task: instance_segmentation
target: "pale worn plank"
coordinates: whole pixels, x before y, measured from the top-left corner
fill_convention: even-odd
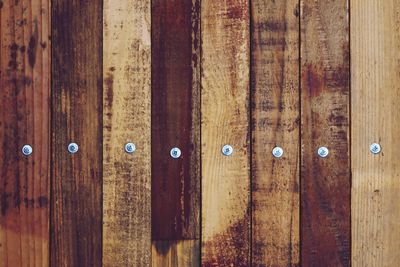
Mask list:
[[[50,44],[49,40],[50,18],[50,2],[46,0],[18,1],[5,0],[0,2],[0,155],[0,266],[18,267],[23,266],[35,266],[40,267],[49,265],[49,172],[50,160],[49,146],[50,134],[49,125],[50,63]],[[27,157],[22,155],[21,149],[25,143],[33,146],[33,154]]]
[[[151,96],[151,71],[150,0],[144,0],[136,1],[132,0],[104,1],[103,20],[103,84],[104,88],[103,99],[103,117],[104,121],[103,132],[103,243],[103,266],[150,266],[151,262],[151,148],[150,144],[151,134],[151,108],[150,104]],[[132,154],[124,153],[124,145],[129,142],[136,144],[136,151]]]
[[[250,217],[249,212],[250,208],[249,145],[249,67],[250,63],[249,8],[249,0],[227,0],[221,1],[203,0],[201,8],[202,66],[202,159],[202,266],[248,266],[250,262]],[[234,150],[231,156],[222,156],[221,149],[226,144],[230,144]]]
[[[252,266],[298,266],[300,250],[299,177],[299,34],[299,6],[297,0],[278,1],[260,0],[252,0],[251,4],[252,16],[252,53],[251,57],[252,75]],[[280,158],[273,158],[272,151],[275,146],[283,147],[284,155]]]
[[[350,266],[350,193],[351,189],[349,141],[349,64],[349,12],[347,0],[337,0],[329,1],[301,0],[301,148],[301,265],[306,266]],[[327,158],[320,158],[317,154],[318,148],[324,146],[330,150]]]
[[[353,176],[352,191],[352,266],[398,266],[400,259],[399,249],[400,245],[400,203],[398,198],[400,190],[400,168],[398,151],[400,146],[400,111],[399,107],[400,99],[400,1],[396,0],[379,1],[369,0],[353,0],[351,4],[351,25],[352,117],[352,172]],[[369,150],[370,143],[380,143],[382,150],[381,154],[373,155]]]

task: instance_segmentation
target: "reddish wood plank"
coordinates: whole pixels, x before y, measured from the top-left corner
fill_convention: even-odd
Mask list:
[[[202,93],[201,97],[202,123],[201,133],[202,141],[202,266],[250,266],[250,153],[249,138],[250,98],[250,5],[248,0],[203,0],[201,7],[202,68]],[[225,156],[221,153],[222,147],[229,143],[233,148],[233,155]]]
[[[52,4],[52,110],[52,147],[51,152],[52,168],[51,172],[52,182],[51,211],[51,266],[101,266],[102,238],[102,103],[103,98],[102,87],[102,0],[84,1],[54,0]],[[79,151],[75,154],[71,154],[67,151],[67,147],[70,142],[76,142],[79,146]]]
[[[299,266],[300,256],[299,171],[299,114],[300,110],[299,101],[299,6],[297,0],[278,1],[260,0],[251,0],[252,17],[252,142],[252,266]],[[277,145],[283,149],[283,156],[275,159],[271,152]]]
[[[49,25],[49,1],[45,0],[20,1],[2,0],[0,4],[0,159],[0,266],[48,266],[49,221],[48,223],[49,205],[49,141],[50,137],[49,126],[50,60]],[[30,144],[33,148],[33,153],[29,156],[24,156],[21,151],[24,144]]]
[[[301,0],[301,139],[302,155],[301,166],[301,262],[303,266],[350,266],[350,191],[349,124],[349,13],[348,0],[321,1]],[[329,150],[329,156],[323,159],[317,155],[317,149],[322,146],[326,146]]]
[[[199,254],[200,204],[200,87],[199,79],[200,69],[199,11],[200,7],[199,0],[188,1],[184,0],[170,1],[153,0],[152,5],[152,222],[153,264],[161,263],[163,257],[168,258],[174,247],[178,241],[189,239],[195,241],[185,243],[196,247],[186,250]],[[181,149],[182,154],[179,159],[175,159],[170,156],[170,151],[174,146]],[[166,241],[170,241],[170,249],[166,245]],[[195,257],[190,257],[198,261]],[[191,266],[197,264],[193,262]]]

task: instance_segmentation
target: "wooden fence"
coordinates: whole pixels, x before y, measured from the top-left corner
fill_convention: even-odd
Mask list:
[[[101,266],[235,266],[362,266],[398,267],[400,263],[400,0],[51,0],[0,0],[0,266],[68,267]]]

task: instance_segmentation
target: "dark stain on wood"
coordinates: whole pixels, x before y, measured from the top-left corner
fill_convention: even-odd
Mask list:
[[[50,219],[50,266],[102,266],[102,158],[103,144],[102,140],[103,92],[103,70],[102,61],[103,49],[102,45],[103,31],[103,4],[101,0],[83,1],[55,0],[51,6],[52,25],[51,29],[52,51],[52,138],[51,142],[52,148],[51,160],[52,164],[52,191],[50,205],[52,215]],[[70,142],[77,142],[80,150],[74,155],[68,154],[67,147]],[[35,48],[41,43],[35,38]]]
[[[200,1],[168,1],[154,0],[152,4],[152,240],[170,240],[195,239],[199,237],[200,189],[200,176],[199,133],[200,121],[197,115],[199,110],[198,83],[197,79],[198,71],[199,45],[199,15]],[[174,147],[179,147],[183,155],[178,159],[171,158],[169,150]],[[161,253],[169,251],[165,249],[160,249]]]
[[[351,232],[350,213],[351,183],[349,141],[349,67],[348,8],[347,1],[328,1],[322,5],[321,2],[303,1],[301,21],[301,54],[302,82],[301,86],[302,120],[301,141],[302,145],[301,172],[301,236],[302,240],[301,261],[303,266],[350,266]],[[320,158],[316,152],[319,146],[329,147],[330,153],[327,158]],[[335,19],[335,25],[327,23]]]
[[[250,237],[250,228],[248,214],[244,218],[229,226],[224,232],[220,233],[213,237],[212,241],[203,241],[203,247],[211,247],[214,249],[203,251],[202,258],[202,267],[226,266],[245,267],[250,266],[250,261],[249,254],[250,254],[248,241],[245,237]]]

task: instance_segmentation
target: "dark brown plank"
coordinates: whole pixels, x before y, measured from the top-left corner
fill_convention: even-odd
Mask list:
[[[202,0],[201,11],[202,67],[202,91],[201,97],[202,123],[201,127],[202,157],[202,266],[250,266],[250,169],[250,85],[250,0]],[[222,155],[222,147],[227,144],[232,145],[233,153],[229,156]]]
[[[298,266],[300,259],[299,166],[299,115],[300,111],[299,100],[299,6],[297,0],[276,1],[264,0],[252,0],[251,4],[252,12],[252,52],[251,56],[252,76],[252,266]],[[273,147],[281,147],[283,151],[283,157],[275,158],[272,153]]]
[[[303,266],[350,266],[350,191],[349,124],[349,13],[347,0],[321,1],[301,0],[301,137],[302,156],[301,165],[301,236],[302,244],[301,261]],[[326,146],[329,150],[329,156],[323,159],[317,155],[318,147]]]
[[[171,1],[153,0],[152,5],[152,148],[152,224],[153,260],[154,264],[165,262],[162,258],[169,258],[168,253],[177,253],[174,248],[179,241],[190,240],[195,242],[187,242],[181,246],[191,245],[196,247],[188,250],[198,254],[200,225],[199,217],[200,211],[200,89],[199,81],[200,69],[199,11],[200,7],[200,0],[187,1],[183,0]],[[177,146],[182,152],[180,159],[175,159],[170,156],[170,149]],[[170,246],[166,246],[166,241],[171,241]]]
[[[102,226],[102,69],[102,0],[88,1],[54,0],[52,4],[52,114],[52,151],[51,155],[52,165],[51,175],[52,181],[51,214],[51,266],[101,266],[102,238],[101,234]],[[75,154],[70,154],[66,148],[71,141],[79,144],[79,151]]]
[[[48,218],[49,210],[49,141],[50,137],[49,124],[49,102],[50,84],[49,1],[45,0],[20,1],[2,0],[0,6],[0,177],[0,266],[48,266],[49,222]],[[33,153],[29,156],[24,156],[20,150],[26,143],[33,147]]]

